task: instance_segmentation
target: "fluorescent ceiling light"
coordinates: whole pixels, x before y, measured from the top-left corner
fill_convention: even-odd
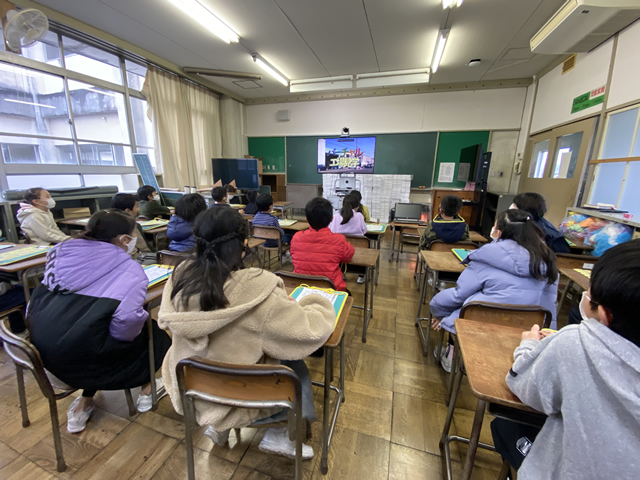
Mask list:
[[[257,64],[281,83],[285,86],[289,86],[289,81],[281,74],[259,57],[256,55],[252,55],[253,61]]]
[[[336,90],[353,88],[353,75],[345,75],[343,76],[326,77],[310,79],[292,80],[290,83],[290,93],[296,93],[319,91]]]
[[[217,17],[209,10],[196,0],[167,0],[172,4],[180,9],[192,18],[224,41],[228,44],[231,42],[238,43],[240,36]]]
[[[442,58],[445,47],[450,30],[448,29],[441,29],[438,33],[438,39],[431,66],[431,70],[433,73],[437,72],[440,62]]]
[[[430,75],[429,68],[424,68],[420,69],[416,69],[360,74],[356,76],[356,88],[379,87],[414,84],[428,83]]]
[[[15,103],[28,105],[42,107],[46,108],[55,109],[56,107],[54,106],[36,103],[23,101],[12,99],[6,99],[5,97],[4,101]]]
[[[444,9],[458,7],[462,6],[463,0],[442,0],[443,7]]]

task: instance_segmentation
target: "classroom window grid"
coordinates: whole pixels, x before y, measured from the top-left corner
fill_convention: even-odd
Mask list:
[[[141,92],[146,74],[146,66],[56,31],[54,27],[40,42],[23,49],[21,54],[0,51],[0,186],[2,190],[20,188],[26,184],[56,187],[70,186],[117,185],[121,188],[137,184],[131,180],[138,175],[131,153],[147,153],[156,172],[161,173],[154,154],[153,127],[146,114],[148,105]]]

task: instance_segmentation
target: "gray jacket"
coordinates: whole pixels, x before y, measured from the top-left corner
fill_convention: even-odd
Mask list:
[[[549,416],[518,473],[518,479],[599,480],[609,479],[624,480],[637,480],[640,476],[640,348],[593,319],[589,319],[581,324],[567,327],[541,341],[523,340],[514,353],[515,362],[506,380],[509,387],[525,404]]]

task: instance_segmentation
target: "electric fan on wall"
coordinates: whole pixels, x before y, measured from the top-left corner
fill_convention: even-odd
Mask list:
[[[5,40],[8,46],[14,51],[18,51],[22,48],[32,45],[44,37],[48,31],[49,27],[49,23],[45,14],[36,9],[26,9],[20,11],[10,10],[7,14],[7,21],[3,31]]]

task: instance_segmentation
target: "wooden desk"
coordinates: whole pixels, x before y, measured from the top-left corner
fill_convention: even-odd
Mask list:
[[[282,213],[284,218],[285,211],[289,211],[289,218],[291,215],[292,207],[294,203],[295,202],[283,201],[277,201],[273,204],[274,209],[280,209]]]
[[[150,381],[152,401],[152,410],[157,409],[156,377],[153,336],[153,320],[151,316],[151,310],[160,305],[166,282],[164,281],[149,288],[148,287],[144,303],[145,309],[149,314],[146,321],[148,332],[148,347],[150,371]]]
[[[424,356],[428,356],[428,346],[431,330],[431,313],[426,317],[421,317],[421,310],[426,298],[429,270],[433,271],[433,280],[431,298],[434,296],[437,287],[439,274],[440,272],[453,273],[461,273],[466,267],[460,263],[460,260],[451,252],[442,252],[426,250],[421,250],[420,254],[426,266],[426,270],[425,274],[415,322],[422,343]],[[423,321],[427,321],[426,331],[423,325]]]
[[[457,319],[455,323],[459,352],[462,357],[472,392],[478,399],[472,430],[469,439],[454,435],[448,435],[463,375],[463,369],[459,368],[455,377],[452,395],[440,443],[443,450],[447,469],[447,478],[451,478],[451,461],[448,443],[453,440],[469,443],[462,479],[470,480],[477,448],[480,447],[495,451],[493,446],[479,443],[479,439],[487,403],[500,405],[513,409],[530,413],[539,413],[525,405],[511,392],[506,383],[505,379],[513,363],[513,351],[520,344],[522,329],[497,325],[466,319]]]
[[[364,304],[362,307],[356,306],[352,308],[364,308],[363,325],[362,342],[366,344],[366,335],[369,323],[373,313],[374,278],[374,274],[379,264],[380,251],[376,249],[359,248],[355,248],[355,252],[351,261],[347,263],[349,265],[366,267],[365,282],[365,289]]]
[[[482,244],[489,243],[489,240],[488,240],[482,235],[478,232],[470,230],[469,232],[470,236],[470,241],[475,243]],[[425,233],[426,227],[418,227],[417,230],[420,236],[421,236]]]
[[[90,218],[91,217],[79,217],[77,218],[72,218],[66,219],[64,218],[56,220],[56,223],[60,225],[66,225],[80,227],[83,229],[85,229]]]
[[[576,239],[570,238],[572,239],[565,239],[569,242],[572,242],[569,244],[570,250],[571,248],[572,253],[576,253],[580,254],[586,251],[593,251],[594,247],[590,245],[588,245]],[[573,245],[570,244],[573,243]]]
[[[377,250],[381,251],[381,242],[380,240],[382,236],[386,233],[387,229],[386,228],[384,232],[368,232],[364,235],[369,239],[374,242],[374,246]],[[376,268],[375,286],[379,285],[378,284],[379,268],[377,270]]]
[[[322,387],[324,391],[323,408],[323,422],[322,445],[321,464],[320,469],[323,474],[328,473],[328,454],[335,429],[337,419],[341,405],[345,400],[345,366],[344,343],[344,332],[349,314],[352,307],[353,301],[353,297],[348,297],[345,305],[338,319],[333,333],[324,344],[325,362],[324,382],[320,382],[312,381],[313,385]],[[333,377],[333,357],[335,349],[340,347],[340,354],[338,386],[332,385]],[[333,411],[331,409],[331,401],[330,394],[332,390],[337,393]],[[289,294],[294,290],[291,288],[286,288],[287,293]]]
[[[396,236],[396,228],[401,232],[403,228],[409,228],[418,229],[425,226],[418,223],[404,223],[393,221],[390,225],[392,228],[392,238],[391,253],[389,259],[390,263],[397,252],[399,259],[399,250],[400,249],[396,250],[395,240]]]
[[[280,227],[285,231],[290,231],[295,232],[307,230],[311,227],[310,226],[307,222],[301,221],[297,221],[294,224],[286,227]]]
[[[0,266],[0,272],[7,274],[15,279],[23,285],[24,293],[27,304],[30,299],[30,292],[29,283],[32,278],[34,279],[34,287],[36,286],[35,281],[38,277],[44,273],[44,267],[46,264],[46,253],[49,251],[44,249],[41,255],[22,260],[9,264]],[[29,247],[34,245],[13,244],[12,248],[5,249],[1,252],[7,252],[23,248]],[[11,244],[2,241],[2,245]]]
[[[577,284],[582,290],[588,290],[590,285],[590,278],[585,276],[571,268],[560,268],[559,270],[561,274],[566,276],[568,280],[562,292],[560,300],[558,301],[557,310],[557,314],[559,314],[563,304],[569,291],[573,284]]]

